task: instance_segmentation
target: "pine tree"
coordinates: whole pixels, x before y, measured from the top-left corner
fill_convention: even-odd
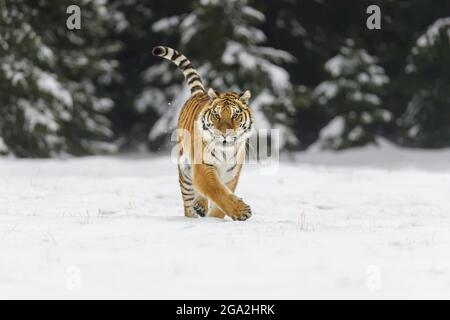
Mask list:
[[[320,133],[319,143],[320,147],[328,149],[340,149],[364,145],[370,143],[376,143],[376,138],[382,127],[393,119],[391,113],[383,107],[383,86],[387,84],[389,80],[381,66],[377,65],[377,59],[369,54],[363,49],[356,48],[352,40],[347,40],[345,45],[341,47],[339,54],[327,61],[325,68],[330,75],[330,79],[319,84],[314,91],[314,99],[323,113],[327,114],[331,121]]]
[[[262,128],[270,128],[274,126],[282,130],[282,137],[291,138],[289,128],[285,125],[293,109],[291,96],[293,90],[288,73],[281,65],[287,62],[293,61],[293,57],[284,51],[264,46],[266,35],[259,29],[265,18],[264,14],[253,7],[245,0],[220,1],[216,0],[197,0],[192,2],[192,10],[186,13],[164,18],[153,25],[153,30],[168,34],[175,32],[180,36],[179,42],[172,44],[189,57],[198,69],[206,86],[221,91],[242,91],[249,88],[253,96],[251,104],[257,115],[257,127]],[[153,100],[162,116],[150,133],[150,139],[156,139],[175,127],[178,110],[189,95],[181,75],[172,65],[158,61],[155,65],[148,69],[145,74],[148,81],[163,81],[165,85],[164,97],[156,89],[147,101]],[[163,101],[172,102],[169,108]]]
[[[400,119],[400,125],[406,131],[404,144],[420,147],[450,147],[450,18],[441,18],[434,22],[423,35],[419,37],[411,51],[406,68],[407,75],[406,80],[410,82],[409,91],[411,98],[404,113]]]
[[[0,154],[11,154],[21,157],[44,157],[67,153],[78,155],[109,150],[111,144],[104,144],[111,135],[108,119],[103,115],[112,105],[112,101],[99,96],[97,90],[99,84],[109,82],[115,63],[107,56],[117,49],[103,38],[115,24],[104,2],[99,1],[81,6],[82,19],[81,30],[68,30],[66,26],[67,13],[66,9],[73,1],[59,1],[57,5],[52,1],[37,1],[25,0],[7,1],[1,0],[0,15]]]
[[[148,133],[158,119],[170,107],[167,102],[173,99],[172,91],[178,93],[183,81],[176,76],[180,76],[174,68],[152,57],[152,47],[163,44],[178,43],[178,34],[174,32],[164,33],[159,31],[164,25],[163,17],[167,17],[169,30],[173,22],[170,17],[188,11],[189,1],[181,0],[133,0],[113,0],[109,2],[114,9],[120,13],[123,27],[111,33],[110,37],[121,43],[121,49],[115,56],[118,62],[118,75],[107,89],[107,94],[115,101],[115,107],[107,114],[112,121],[115,137],[120,150],[152,149],[156,151],[159,147],[158,143],[149,143]],[[167,81],[174,78],[178,80],[168,83]],[[170,89],[171,85],[175,85],[176,89]],[[158,25],[153,26],[156,21],[160,21]],[[153,76],[154,71],[158,74]]]

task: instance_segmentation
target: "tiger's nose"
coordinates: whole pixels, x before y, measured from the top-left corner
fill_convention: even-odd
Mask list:
[[[225,144],[234,142],[235,138],[230,134],[225,134],[227,135],[222,135],[222,140],[223,144]]]

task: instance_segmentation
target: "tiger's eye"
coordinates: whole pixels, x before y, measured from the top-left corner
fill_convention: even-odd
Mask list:
[[[216,119],[219,119],[220,115],[219,114],[215,109],[214,111],[213,109],[212,114]]]

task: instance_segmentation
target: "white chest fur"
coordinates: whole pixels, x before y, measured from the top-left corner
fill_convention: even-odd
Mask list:
[[[244,144],[226,147],[219,146],[213,149],[205,155],[205,162],[214,165],[222,182],[227,183],[231,181],[236,176],[238,169],[238,165],[240,161],[242,161],[243,152],[245,151],[245,144]]]

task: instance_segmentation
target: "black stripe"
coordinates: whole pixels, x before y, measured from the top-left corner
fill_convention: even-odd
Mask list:
[[[182,174],[181,178],[179,178],[183,180],[183,183],[186,182],[191,185],[192,185],[192,181],[190,177],[185,174]]]
[[[230,172],[236,168],[237,164],[235,164],[235,165],[228,169],[227,172]]]
[[[211,152],[211,154],[216,160],[220,161],[217,157],[213,149]]]
[[[190,178],[188,179],[192,178],[190,176],[190,169],[191,171],[190,167],[189,170],[188,168],[189,172],[185,172],[184,170],[180,170],[180,172],[183,178]]]
[[[196,71],[194,72],[190,72],[186,74],[185,75],[187,81],[188,79],[188,82],[191,78],[196,77],[200,78],[200,76]]]
[[[182,195],[187,196],[191,196],[192,194],[193,193],[188,193],[181,191]]]
[[[203,130],[208,130],[208,129],[203,119],[202,120],[202,126]]]
[[[175,60],[182,55],[177,51],[175,49],[173,55],[171,58],[171,60]]]
[[[193,186],[185,181],[182,181],[181,186],[183,188],[187,191],[193,191],[193,189],[189,187]],[[185,186],[186,183],[188,186]]]
[[[190,73],[185,74],[186,79],[187,79],[193,76],[199,76],[197,72],[198,71],[193,70],[189,72]]]
[[[183,64],[187,62],[189,62],[189,61],[185,56],[182,61],[181,61],[179,65],[181,68]]]
[[[191,78],[186,82],[190,85],[194,82],[197,81],[197,80],[201,82],[200,78],[197,76],[195,76]]]
[[[242,114],[243,118],[243,122],[242,126],[244,126],[244,125],[247,121],[247,114],[245,113]]]
[[[194,190],[190,191],[187,191],[182,188],[181,187],[181,192],[186,195],[191,196],[195,195],[194,194]]]
[[[203,91],[204,91],[204,88],[201,86],[198,85],[191,87],[191,93],[198,90]]]
[[[184,191],[188,192],[192,192],[195,191],[191,188],[187,187],[182,184],[180,184],[181,189]]]
[[[248,128],[250,128],[252,124],[252,120],[250,116],[246,114],[247,118],[245,122],[247,122],[244,124],[247,124],[248,121]]]
[[[191,63],[187,64],[186,66],[184,66],[181,68],[183,71],[190,68],[194,69],[193,65],[191,64],[193,63]]]
[[[236,148],[236,152],[234,153],[233,158],[234,159],[237,161],[237,156],[239,152],[239,148]],[[237,142],[237,137],[236,140]]]
[[[206,166],[215,168],[213,164],[205,163],[207,162],[202,162],[203,165],[207,165]]]
[[[183,198],[184,201],[193,201],[194,199],[194,197],[190,197],[186,198]]]

